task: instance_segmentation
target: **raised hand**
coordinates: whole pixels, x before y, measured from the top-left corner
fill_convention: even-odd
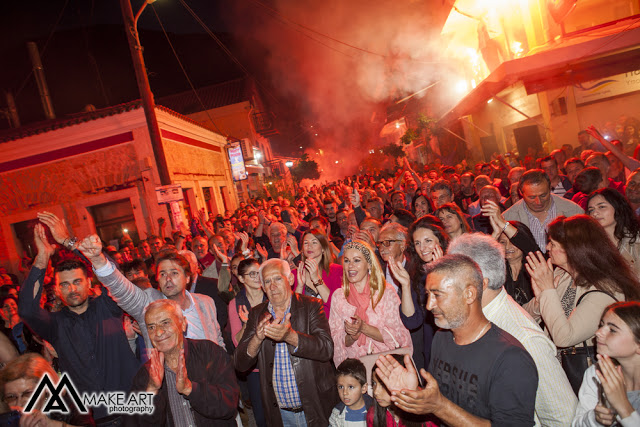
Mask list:
[[[404,292],[409,290],[410,282],[410,278],[409,274],[400,261],[390,258],[388,264],[390,268],[392,275],[401,286]]]
[[[540,251],[534,252],[527,254],[525,267],[530,275],[532,280],[532,286],[535,281],[535,288],[532,287],[536,296],[539,295],[535,293],[536,289],[540,292],[550,289],[554,289],[557,285],[557,280],[554,280],[552,260],[546,260]]]
[[[305,284],[305,271],[304,264],[301,260],[297,266],[296,273],[296,279],[297,285],[295,291],[297,293],[302,293],[303,288]]]
[[[294,256],[294,257],[298,256],[300,252],[299,253],[298,243],[294,235],[289,234],[286,239],[286,241],[291,250],[291,251]]]
[[[442,248],[439,244],[436,244],[436,245],[433,252],[433,260],[431,261],[436,261],[436,260],[441,258],[444,254],[444,252]]]
[[[261,258],[265,261],[268,259],[268,253],[267,251],[261,244],[257,243],[256,245],[256,249]]]
[[[491,201],[487,201],[481,209],[481,213],[486,217],[489,217],[490,221],[495,222],[496,226],[500,228],[500,231],[505,226],[506,222],[502,216],[499,206],[495,202]]]
[[[629,416],[634,410],[629,401],[627,394],[625,381],[622,372],[621,366],[615,366],[609,356],[603,355],[598,355],[598,368],[596,374],[602,385],[607,399],[611,406],[619,416],[623,419]]]
[[[155,348],[150,350],[149,355],[149,364],[147,368],[149,377],[147,388],[147,391],[155,393],[161,388],[164,376],[164,353],[160,352]]]
[[[100,239],[97,235],[91,235],[84,238],[79,244],[77,248],[81,252],[91,261],[95,268],[99,268],[107,263],[106,259],[102,253],[102,243]]]
[[[38,256],[45,257],[47,261],[52,256],[55,251],[55,249],[48,241],[44,227],[42,224],[36,224],[34,228],[34,242],[38,252]]]
[[[372,235],[368,230],[363,230],[361,229],[353,235],[353,239],[356,240],[361,240],[367,243],[370,247],[374,248],[376,247],[373,236]]]
[[[192,388],[192,384],[188,376],[185,360],[184,351],[184,346],[180,351],[178,359],[178,365],[176,371],[176,390],[181,394],[187,396],[191,394]]]
[[[419,383],[416,371],[409,355],[404,356],[405,366],[402,366],[392,355],[381,355],[376,362],[376,375],[385,385],[390,392],[399,392],[402,390],[414,390],[418,389]]]
[[[246,251],[248,249],[249,237],[248,233],[243,231],[244,232],[237,233],[237,236],[242,242],[240,250],[242,252]]]
[[[229,262],[229,258],[226,254],[222,253],[215,243],[212,247],[214,251],[216,258],[222,262],[224,264],[228,264]]]
[[[271,316],[269,313],[265,313],[264,317],[260,320],[256,326],[255,336],[261,341],[265,340],[266,334],[266,327],[271,321]]]
[[[65,241],[71,237],[67,226],[65,221],[58,218],[55,214],[45,211],[37,213],[37,218],[44,224],[48,226],[50,230],[52,235],[56,242],[62,245]]]
[[[305,262],[304,269],[309,272],[310,277],[311,281],[316,282],[320,279],[319,265],[317,260],[313,259],[307,258]]]
[[[246,323],[248,320],[248,316],[249,312],[246,306],[241,304],[238,310],[238,315],[243,324],[247,324]]]

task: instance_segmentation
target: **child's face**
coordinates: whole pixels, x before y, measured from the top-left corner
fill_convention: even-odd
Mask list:
[[[374,374],[372,378],[373,395],[376,400],[381,407],[386,408],[390,406],[392,402],[391,401],[390,395],[387,390],[385,386],[380,381],[378,377]]]
[[[352,409],[360,409],[363,404],[364,404],[363,395],[367,390],[367,384],[361,385],[357,379],[350,375],[340,375],[337,379],[337,388],[340,398],[344,404]]]

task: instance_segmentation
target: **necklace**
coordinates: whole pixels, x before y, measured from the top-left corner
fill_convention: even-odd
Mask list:
[[[488,320],[487,322],[474,339],[467,344],[470,344],[478,340],[485,331],[490,325],[491,324]],[[456,340],[454,336],[454,338],[454,343]]]

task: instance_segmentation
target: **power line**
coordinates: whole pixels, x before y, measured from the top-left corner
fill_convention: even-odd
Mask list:
[[[254,77],[231,52],[219,39],[208,27],[196,13],[189,7],[184,0],[180,0],[180,2],[209,35],[214,39],[219,46],[246,75],[251,77],[260,87],[264,92],[268,95],[278,104],[280,104],[278,100],[258,79]]]
[[[61,11],[51,30],[49,35],[40,53],[40,56],[43,57],[51,39],[65,11],[68,4],[69,0],[65,0],[65,2]],[[22,90],[23,90],[27,82],[30,78],[33,72],[33,69],[30,69],[30,71],[17,90],[15,96],[17,98]]]
[[[259,5],[268,10],[273,14],[279,17],[286,23],[296,26],[328,39],[334,42],[365,53],[387,59],[390,58],[389,56],[362,48],[335,38],[327,34],[318,31],[305,25],[299,23],[290,19],[274,9],[258,0],[250,0],[254,3]],[[430,61],[422,61],[410,58],[408,58],[408,61],[425,64],[442,64],[442,62]],[[317,40],[312,38],[322,44],[333,49],[333,48]],[[348,54],[338,51],[339,52],[349,56]]]
[[[220,130],[211,116],[208,110],[205,106],[193,84],[186,71],[176,51],[154,6],[151,4],[153,10],[158,22],[169,45],[178,63],[194,94],[201,106],[201,107],[213,125],[220,134],[226,137],[230,136],[221,130]]]

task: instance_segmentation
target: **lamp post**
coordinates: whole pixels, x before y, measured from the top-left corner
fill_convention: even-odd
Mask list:
[[[149,83],[143,56],[143,49],[140,43],[137,28],[137,23],[141,14],[148,4],[155,2],[155,0],[146,0],[134,18],[130,0],[120,0],[121,7],[125,25],[125,29],[132,59],[145,116],[156,163],[161,184],[166,185],[171,183],[159,126],[155,112],[155,104]]]

